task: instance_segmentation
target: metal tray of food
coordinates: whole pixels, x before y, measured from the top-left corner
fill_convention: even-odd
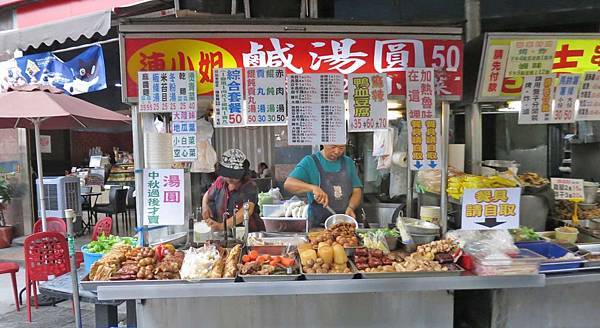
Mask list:
[[[450,264],[454,268],[447,271],[425,271],[403,272],[377,272],[373,273],[360,271],[358,270],[353,262],[351,262],[352,270],[356,272],[364,279],[370,279],[393,278],[402,278],[425,277],[439,277],[456,276],[460,276],[465,270],[457,264]]]
[[[305,278],[307,280],[336,280],[353,279],[357,273],[350,263],[349,262],[349,267],[351,271],[350,273],[317,273],[313,274],[305,273],[302,268],[302,266],[300,266],[301,273]]]
[[[293,281],[298,280],[301,276],[300,272],[296,274],[285,274],[263,275],[237,275],[241,278],[246,282],[261,282],[284,281]]]
[[[140,286],[142,285],[147,286],[166,285],[186,283],[190,283],[193,281],[181,280],[183,279],[157,280],[114,280],[94,281],[90,281],[88,275],[87,275],[80,281],[80,285],[83,290],[94,292],[97,292],[97,288],[101,286]]]

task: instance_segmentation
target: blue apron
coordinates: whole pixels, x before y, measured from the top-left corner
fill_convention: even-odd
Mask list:
[[[328,196],[328,204],[337,214],[344,214],[349,204],[349,201],[353,190],[351,178],[347,171],[347,165],[345,157],[339,158],[341,169],[337,172],[326,172],[323,168],[317,155],[313,153],[312,158],[316,165],[320,175],[320,187]],[[323,226],[326,219],[332,214],[321,205],[313,201],[310,205],[311,218],[310,219],[310,227],[316,227]]]

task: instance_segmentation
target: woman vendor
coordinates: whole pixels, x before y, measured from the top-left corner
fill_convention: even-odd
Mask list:
[[[321,151],[305,157],[289,175],[284,184],[285,191],[296,194],[307,194],[309,206],[310,227],[322,226],[331,213],[326,207],[328,207],[339,214],[346,214],[356,219],[355,210],[360,206],[362,198],[362,185],[357,173],[356,167],[352,159],[345,155],[346,145],[324,145]]]
[[[264,231],[264,224],[260,218],[258,210],[255,206],[258,196],[256,184],[249,176],[249,163],[244,153],[238,149],[231,149],[224,152],[221,157],[218,167],[218,177],[205,194],[202,200],[202,217],[213,231],[223,231],[225,225],[223,219],[227,220],[226,224],[228,229],[232,227],[243,223],[244,212],[243,205],[245,202],[249,202],[249,232]]]

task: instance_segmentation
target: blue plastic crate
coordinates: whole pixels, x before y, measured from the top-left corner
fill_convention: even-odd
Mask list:
[[[550,271],[570,269],[575,269],[581,267],[584,261],[581,259],[570,260],[554,261],[553,260],[564,256],[569,252],[567,249],[556,244],[544,241],[537,242],[515,243],[516,246],[520,248],[528,249],[543,256],[548,259],[540,264],[540,273]]]

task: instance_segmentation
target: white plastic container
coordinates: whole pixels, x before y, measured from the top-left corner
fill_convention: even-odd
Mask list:
[[[263,203],[262,208],[261,216],[266,217],[281,217],[285,216],[285,212],[284,205],[282,204],[264,204]]]

